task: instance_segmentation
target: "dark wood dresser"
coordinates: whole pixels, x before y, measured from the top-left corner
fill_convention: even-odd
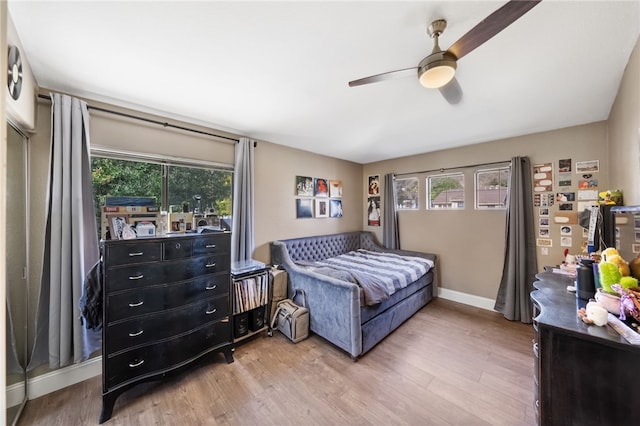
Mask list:
[[[101,243],[103,262],[103,361],[102,365],[103,401],[100,423],[110,419],[117,396],[142,381],[161,379],[165,374],[185,366],[206,354],[215,351],[224,353],[227,362],[233,362],[233,342],[231,318],[230,281],[230,234],[225,232],[201,234],[185,234],[133,240],[108,240]]]
[[[572,285],[573,281],[570,277],[550,272],[539,273],[531,296],[534,306],[534,322],[535,336],[533,344],[534,358],[534,375],[536,415],[539,425],[577,425],[584,426],[625,425],[638,424],[640,418],[637,414],[637,392],[640,381],[638,374],[640,370],[640,346],[631,345],[608,325],[603,327],[585,324],[577,317],[577,310],[588,303],[566,290],[567,285]]]

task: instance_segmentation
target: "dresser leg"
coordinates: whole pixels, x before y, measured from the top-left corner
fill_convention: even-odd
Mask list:
[[[234,362],[233,353],[234,349],[232,347],[227,349],[223,352],[227,363],[232,363]]]
[[[103,405],[99,421],[100,425],[111,418],[115,402],[118,395],[113,393],[103,395]]]

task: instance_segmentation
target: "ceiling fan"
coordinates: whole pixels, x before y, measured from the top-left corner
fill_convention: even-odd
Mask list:
[[[462,92],[455,76],[457,61],[484,43],[514,22],[538,4],[542,0],[511,0],[495,11],[459,39],[446,51],[441,50],[438,44],[438,39],[445,29],[447,24],[444,19],[436,20],[428,27],[427,33],[434,41],[434,47],[432,53],[420,61],[417,67],[403,69],[382,73],[351,81],[347,84],[351,87],[363,85],[397,78],[417,75],[421,85],[427,88],[437,88],[450,104],[458,104],[462,98]]]

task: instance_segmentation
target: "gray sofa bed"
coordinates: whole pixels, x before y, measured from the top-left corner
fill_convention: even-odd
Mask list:
[[[304,290],[310,314],[310,330],[347,352],[355,359],[368,351],[415,313],[437,296],[436,255],[402,250],[389,250],[380,245],[371,232],[359,231],[274,241],[270,245],[271,263],[288,271],[290,296],[296,288]],[[359,284],[322,273],[318,273],[319,269],[313,267],[314,262],[325,262],[340,255],[362,249],[373,252],[389,253],[431,260],[432,267],[425,273],[404,287],[394,292],[386,299],[372,305],[366,303],[362,288]]]

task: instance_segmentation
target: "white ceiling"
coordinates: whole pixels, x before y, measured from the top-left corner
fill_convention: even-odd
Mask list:
[[[443,17],[449,24],[439,43],[445,49],[506,1],[378,1],[284,2],[208,1],[190,2],[38,1],[8,0],[9,11],[39,85],[51,89],[231,131],[258,139],[363,163],[433,151],[607,119],[625,67],[640,33],[640,1],[543,1],[515,23],[459,61],[457,78],[464,92],[463,102],[452,107],[437,90],[422,88],[414,77],[349,88],[347,82],[361,77],[414,66],[432,51],[432,41],[425,32],[430,21]]]

